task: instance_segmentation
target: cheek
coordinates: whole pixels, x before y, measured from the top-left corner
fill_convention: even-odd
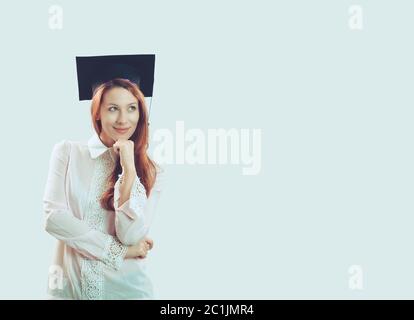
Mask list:
[[[131,117],[130,120],[131,124],[135,127],[136,127],[139,121],[139,115],[135,115]]]
[[[113,118],[114,117],[109,116],[105,116],[101,118],[101,123],[103,128],[107,130],[111,129],[115,121]]]
[[[104,125],[105,124],[111,124],[115,122],[116,118],[114,115],[110,114],[106,114],[101,117],[101,120]]]

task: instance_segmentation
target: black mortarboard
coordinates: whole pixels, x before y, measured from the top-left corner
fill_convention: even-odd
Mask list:
[[[79,100],[91,100],[93,95],[93,90],[101,84],[113,79],[118,78],[128,79],[137,84],[140,89],[143,93],[145,97],[152,97],[154,78],[155,54],[140,54],[138,55],[118,55],[98,56],[76,57],[79,96]]]

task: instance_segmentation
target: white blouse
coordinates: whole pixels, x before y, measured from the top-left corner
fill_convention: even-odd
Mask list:
[[[119,175],[114,188],[114,211],[104,210],[98,201],[105,190],[105,183],[115,166],[116,155],[112,149],[105,146],[95,132],[87,143],[63,140],[54,146],[50,160],[50,164],[43,202],[46,231],[58,240],[54,260],[49,270],[48,292],[50,298],[77,299],[154,299],[152,283],[146,272],[146,258],[124,259],[128,246],[138,242],[146,236],[151,225],[159,198],[164,174],[164,170],[158,168],[155,184],[148,198],[144,187],[136,175],[129,199],[118,208],[119,188],[124,174]]]

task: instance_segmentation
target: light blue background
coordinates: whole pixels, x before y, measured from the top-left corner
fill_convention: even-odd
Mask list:
[[[176,120],[184,120],[186,128],[254,128],[262,130],[262,170],[258,176],[243,176],[241,166],[169,165],[167,183],[152,231],[155,247],[147,259],[158,298],[270,299],[275,298],[412,298],[414,294],[413,224],[414,158],[412,143],[413,131],[413,51],[412,38],[414,5],[412,1],[337,0],[231,1],[204,1],[23,1],[2,3],[0,13],[1,47],[1,134],[2,138],[1,183],[2,210],[0,298],[44,299],[54,240],[43,228],[42,200],[52,146],[61,139],[86,140],[92,133],[88,102],[78,102],[75,55],[156,53],[156,76],[150,127],[174,129]],[[364,12],[364,30],[350,31],[348,7],[353,4],[362,5]],[[363,268],[364,290],[350,290],[348,268],[355,263]],[[63,30],[50,30],[48,8],[55,3],[63,8]]]

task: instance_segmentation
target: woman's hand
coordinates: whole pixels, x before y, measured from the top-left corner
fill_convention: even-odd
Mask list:
[[[128,246],[127,252],[125,257],[126,259],[133,258],[138,258],[142,259],[145,258],[149,250],[153,249],[153,240],[149,238],[146,237],[135,245]]]
[[[151,250],[153,247],[153,240],[147,237],[143,240],[145,240],[149,246],[149,250]]]
[[[120,163],[123,170],[123,172],[129,172],[133,173],[136,171],[135,166],[135,157],[134,142],[130,140],[120,139],[114,143],[112,147],[113,147],[115,153],[120,156]]]

